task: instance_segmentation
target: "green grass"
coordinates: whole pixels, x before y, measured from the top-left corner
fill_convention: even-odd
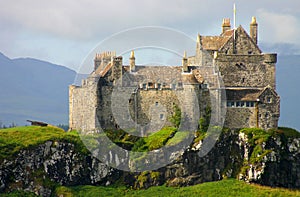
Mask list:
[[[73,143],[75,146],[77,151],[84,153],[89,153],[85,147],[78,136],[77,132],[66,132],[59,128],[51,126],[44,127],[34,126],[26,126],[22,127],[18,127],[6,129],[0,129],[0,162],[4,159],[8,159],[17,153],[22,149],[33,147],[43,143],[47,141],[60,141]]]
[[[273,196],[279,197],[288,196],[295,197],[300,196],[300,190],[292,190],[254,185],[252,183],[251,185],[244,182],[233,179],[221,180],[223,181],[205,183],[193,186],[176,188],[172,187],[161,186],[157,186],[151,187],[145,190],[134,190],[123,187],[86,186],[66,187],[58,187],[56,191],[57,196],[61,195],[70,197],[85,196],[131,196],[135,197],[143,196],[148,197],[159,196],[163,197],[168,196],[175,197],[184,196],[195,197],[201,196],[216,197],[214,196],[222,197],[237,196],[250,197]]]
[[[286,137],[291,138],[300,138],[300,132],[299,132],[296,130],[291,128],[285,127],[278,127],[278,132],[282,132]]]
[[[147,147],[148,152],[149,151],[161,148],[162,147],[167,143],[167,141],[173,137],[177,130],[176,128],[171,127],[168,127],[164,128],[158,132],[156,132],[150,135],[144,139],[145,143],[145,145],[143,146]]]

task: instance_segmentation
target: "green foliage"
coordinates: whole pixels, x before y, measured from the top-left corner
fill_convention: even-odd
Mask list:
[[[198,123],[199,131],[207,131],[210,123],[211,115],[211,109],[208,105],[206,108],[205,106],[205,114],[199,119]]]
[[[0,129],[0,161],[6,158],[11,158],[15,154],[21,150],[21,149],[34,147],[47,141],[56,141],[69,142],[75,145],[77,151],[87,155],[88,151],[84,145],[81,141],[76,131],[70,132],[66,132],[59,128],[51,126],[46,127],[32,126],[25,126],[23,127],[17,127],[6,129]]]
[[[252,146],[254,146],[258,144],[262,144],[262,143],[267,141],[271,135],[270,133],[262,129],[256,128],[245,128],[239,131],[242,133],[244,133],[246,134],[248,139],[248,143]]]
[[[135,143],[132,150],[135,151],[142,152],[146,151],[150,151],[161,148],[162,147],[169,141],[167,140],[173,139],[172,137],[174,136],[177,131],[177,129],[173,127],[166,127],[164,128],[163,128],[159,131],[151,134],[147,137],[141,138],[136,142]]]
[[[174,136],[167,141],[166,146],[173,146],[178,144],[183,141],[184,141],[184,139],[188,137],[189,133],[190,132],[184,131],[177,131]]]
[[[89,196],[130,196],[134,197],[143,196],[150,197],[155,196],[159,196],[163,197],[167,196],[174,197],[183,196],[196,197],[201,196],[216,197],[214,196],[223,197],[233,196],[254,197],[266,196],[291,197],[295,197],[300,196],[300,190],[292,190],[254,185],[233,179],[226,179],[221,181],[215,182],[210,182],[192,186],[186,187],[181,187],[177,188],[162,186],[157,186],[151,187],[145,190],[134,190],[123,187],[114,188],[116,187],[92,186],[61,187],[57,188],[56,192],[56,196],[60,196],[62,193],[65,196],[75,196],[73,197],[82,196],[82,197]]]
[[[165,127],[159,131],[152,134],[145,138],[145,144],[144,146],[148,148],[145,148],[149,151],[161,148],[162,147],[166,144],[168,140],[174,136],[177,130],[176,128],[172,127]]]
[[[169,120],[173,125],[175,128],[179,128],[181,119],[181,109],[175,104],[173,104],[173,114],[169,119]]]
[[[291,128],[285,127],[279,127],[278,130],[279,133],[283,133],[283,135],[289,138],[300,138],[300,132],[299,132],[296,130]]]
[[[0,195],[2,197],[37,197],[39,196],[31,192],[28,192],[16,190],[9,193],[3,194]]]

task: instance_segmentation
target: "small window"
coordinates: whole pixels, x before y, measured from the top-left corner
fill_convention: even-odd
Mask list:
[[[144,83],[143,85],[143,89],[146,90],[147,88],[147,84]]]
[[[266,119],[267,118],[269,117],[269,113],[267,111],[265,114]]]
[[[236,107],[241,107],[241,102],[239,101],[236,102]]]
[[[227,101],[227,107],[231,107],[231,102],[229,101]]]
[[[176,89],[176,84],[171,84],[171,89],[174,90]]]
[[[164,118],[164,114],[160,114],[160,119],[163,120]]]
[[[158,106],[158,102],[155,102],[155,106]]]
[[[245,102],[243,101],[241,101],[241,107],[245,107]]]
[[[248,100],[246,103],[246,107],[250,107],[250,102]]]
[[[250,107],[254,107],[254,102],[252,100],[250,103]]]
[[[235,102],[233,100],[231,103],[231,107],[235,107]]]
[[[178,85],[179,88],[182,88],[183,87],[183,83],[181,82],[179,82]]]
[[[160,91],[162,89],[162,85],[159,83],[158,82],[157,87]]]
[[[272,103],[272,97],[267,97],[267,103]]]

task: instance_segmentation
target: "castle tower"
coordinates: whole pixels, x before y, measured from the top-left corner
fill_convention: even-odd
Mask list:
[[[101,54],[97,54],[95,55],[94,64],[94,70],[96,70],[101,64],[101,58],[102,60]]]
[[[134,50],[132,50],[131,53],[129,60],[130,67],[130,71],[133,72],[135,71],[135,61]]]
[[[258,25],[256,21],[256,16],[255,18],[253,15],[252,20],[250,24],[250,36],[253,40],[255,43],[256,45],[258,41]]]
[[[184,55],[182,61],[182,71],[184,72],[188,72],[188,61],[186,53],[186,51],[184,51]]]
[[[230,19],[229,18],[225,18],[223,19],[222,28],[222,33],[226,32],[226,31],[231,29]]]

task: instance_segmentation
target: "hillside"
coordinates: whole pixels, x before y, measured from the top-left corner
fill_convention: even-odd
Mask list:
[[[200,196],[214,196],[218,194],[225,196],[300,196],[299,190],[300,186],[300,175],[297,170],[300,165],[299,155],[300,135],[297,131],[287,128],[281,128],[277,130],[264,131],[259,129],[245,129],[238,131],[224,130],[217,143],[207,156],[201,157],[197,154],[199,142],[201,144],[204,136],[200,137],[200,142],[195,138],[191,148],[187,150],[173,162],[164,167],[156,170],[138,173],[122,171],[107,166],[89,153],[84,147],[76,132],[67,132],[52,126],[44,127],[30,126],[28,127],[19,127],[0,130],[0,192],[5,193],[5,196],[26,196],[31,194],[22,191],[30,191],[43,196],[50,196],[56,194],[56,196],[92,196],[100,193],[111,196],[154,196]],[[169,142],[178,143],[178,137],[172,129],[165,129],[156,133],[144,140],[145,143],[138,143],[138,139],[125,136],[121,133],[107,133],[110,138],[124,145],[128,144],[128,140],[133,142],[137,151],[156,149],[162,146],[169,146]],[[231,179],[232,177],[243,181],[276,187],[294,188],[294,191],[286,189],[279,189],[247,184],[241,181]],[[108,153],[106,156],[109,160],[117,158],[113,153]]]
[[[7,125],[14,123],[18,125],[25,125],[27,119],[39,120],[51,123],[52,124],[68,124],[68,86],[72,84],[76,75],[75,71],[69,69],[65,67],[34,59],[26,58],[10,59],[0,53],[0,71],[1,75],[0,80],[1,87],[0,100],[0,123]]]
[[[74,197],[80,196],[80,197],[103,196],[118,197],[122,196],[135,197],[154,197],[177,197],[181,196],[195,197],[199,197],[203,196],[208,197],[227,197],[232,196],[255,197],[269,196],[286,197],[300,197],[300,190],[291,190],[280,188],[274,188],[256,185],[254,184],[248,184],[244,182],[232,179],[226,179],[221,181],[205,183],[193,186],[177,188],[178,187],[154,186],[145,190],[135,190],[129,189],[123,186],[117,186],[119,185],[105,187],[103,186],[89,186],[91,185],[84,186],[66,187],[62,186],[57,188],[55,192],[55,196]],[[15,192],[11,194],[6,194],[2,197],[10,197],[18,195],[29,195],[36,196],[31,193],[19,192]]]

